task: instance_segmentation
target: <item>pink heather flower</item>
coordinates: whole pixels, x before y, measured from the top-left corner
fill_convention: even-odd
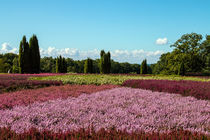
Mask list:
[[[210,101],[206,100],[199,100],[192,97],[183,97],[177,94],[171,94],[160,92],[153,92],[148,90],[136,89],[122,87],[103,91],[100,91],[93,94],[83,94],[76,98],[74,97],[70,97],[66,99],[60,99],[48,101],[41,103],[36,103],[26,106],[17,106],[10,110],[0,110],[0,127],[9,127],[19,133],[26,131],[33,127],[34,127],[40,130],[47,129],[56,132],[60,130],[64,132],[68,130],[77,130],[80,128],[86,128],[93,126],[97,130],[103,128],[107,129],[113,127],[120,130],[124,130],[131,132],[142,130],[146,132],[167,132],[179,129],[188,130],[194,132],[199,132],[207,134],[210,134],[209,130],[210,126]]]

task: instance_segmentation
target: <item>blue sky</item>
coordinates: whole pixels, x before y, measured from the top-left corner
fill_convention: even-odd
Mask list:
[[[17,52],[18,50],[19,43],[23,35],[26,35],[28,39],[34,34],[36,34],[38,38],[42,56],[56,56],[61,54],[66,57],[71,57],[74,59],[84,59],[87,57],[98,58],[100,50],[111,51],[112,58],[117,61],[123,62],[127,61],[131,63],[140,63],[145,58],[147,58],[149,63],[153,63],[157,61],[160,55],[164,52],[171,51],[170,45],[180,38],[182,34],[194,32],[204,35],[210,34],[210,7],[209,9],[210,1],[208,0],[38,0],[34,1],[30,0],[0,0],[0,33],[1,53],[10,52]]]

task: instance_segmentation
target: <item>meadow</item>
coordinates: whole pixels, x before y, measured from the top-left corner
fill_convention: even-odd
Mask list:
[[[111,74],[107,75],[93,74],[21,74],[0,74],[0,128],[0,139],[97,139],[184,139],[210,139],[210,77],[190,77],[174,76],[123,74],[119,75]],[[13,81],[11,85],[9,81]]]

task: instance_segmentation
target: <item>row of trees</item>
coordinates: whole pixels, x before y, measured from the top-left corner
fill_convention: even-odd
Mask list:
[[[88,58],[90,59],[82,60],[74,60],[70,58],[66,58],[65,60],[67,64],[67,72],[74,73],[85,73],[85,68],[88,64],[89,69],[88,67],[87,73],[100,73],[100,59],[95,59],[95,60]],[[111,60],[111,66],[110,73],[134,73],[139,74],[140,72],[140,65],[138,64],[132,64],[125,62],[127,63],[120,63],[113,60]],[[46,73],[55,73],[56,71],[56,58],[50,57],[43,57],[45,58],[41,58],[41,72]],[[149,68],[148,73],[151,73],[151,69],[148,65]],[[92,60],[92,65],[91,63]]]
[[[66,65],[67,69],[67,73],[96,73],[100,73],[100,59],[95,59],[95,60],[88,58],[90,59],[82,60],[74,60],[70,58],[65,58]],[[19,69],[18,56],[19,55],[11,53],[7,53],[5,54],[0,54],[0,73],[6,73],[9,71],[12,73],[19,73]],[[138,64],[122,63],[116,62],[112,60],[111,61],[111,66],[110,73],[116,73],[114,74],[121,73],[128,73],[139,74],[140,72],[140,65]],[[40,59],[40,72],[43,73],[56,73],[56,60],[60,58],[46,57]],[[151,74],[152,70],[150,66],[151,65],[147,65],[147,73]],[[91,65],[92,68],[89,67],[87,71],[85,72],[85,68],[87,65],[87,64]],[[86,61],[90,60],[89,61],[89,62]]]
[[[122,63],[121,64],[117,62],[114,62],[111,58],[110,52],[105,53],[105,52],[103,49],[100,54],[101,58],[97,60],[93,60],[89,58],[88,58],[84,61],[77,61],[76,62],[77,65],[77,62],[81,62],[80,63],[76,68],[72,68],[75,67],[71,65],[75,65],[75,61],[72,60],[68,58],[66,59],[61,56],[56,59],[56,73],[64,73],[69,72],[69,70],[80,70],[82,69],[84,71],[76,71],[78,73],[98,73],[107,74],[111,72],[112,73],[120,73],[119,71],[116,71],[117,69],[126,70],[121,72],[122,73],[139,73],[138,70],[139,72],[140,65],[136,64]],[[141,68],[142,72],[140,73],[144,74],[148,74],[146,60],[144,60],[142,64],[143,64]],[[124,66],[124,68],[122,67],[121,66]],[[115,65],[118,64],[120,65]],[[48,66],[50,65],[45,65]],[[52,60],[51,62],[53,62]]]
[[[16,72],[25,73],[53,72],[53,73],[57,72],[62,73],[62,72],[85,73],[124,73],[161,74],[176,74],[183,75],[195,73],[204,74],[210,74],[210,35],[207,35],[204,41],[202,35],[194,33],[190,34],[185,34],[172,45],[170,46],[174,48],[174,51],[162,54],[159,60],[156,64],[147,65],[146,60],[142,61],[141,68],[139,64],[120,63],[115,61],[111,60],[110,52],[106,53],[102,50],[100,54],[101,58],[99,59],[93,60],[89,58],[86,60],[74,60],[70,58],[62,58],[61,56],[56,59],[51,57],[45,57],[40,60],[39,47],[37,38],[34,34],[31,38],[28,44],[25,35],[20,43],[19,56],[15,54],[10,53],[2,55],[0,53],[0,72],[9,72],[18,73]]]
[[[19,50],[19,60],[18,58],[19,66],[19,73],[39,73],[40,71],[40,56],[38,40],[35,34],[30,38],[29,43],[28,43],[26,39],[26,35],[25,37],[24,35],[20,43]],[[17,61],[16,59],[14,63],[17,63]],[[16,72],[16,67],[15,70]]]

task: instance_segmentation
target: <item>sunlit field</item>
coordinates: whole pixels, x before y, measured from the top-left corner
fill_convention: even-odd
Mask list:
[[[112,74],[108,75],[90,74],[0,74],[0,93],[0,138],[3,139],[44,139],[122,139],[208,139],[210,135],[210,77],[195,77],[140,75],[131,75],[125,74],[117,75]]]

